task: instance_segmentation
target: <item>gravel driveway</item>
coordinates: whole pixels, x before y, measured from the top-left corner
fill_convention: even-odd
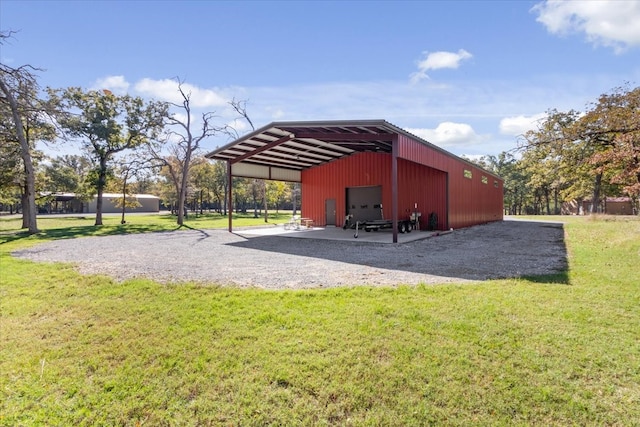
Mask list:
[[[176,282],[190,282],[270,289],[293,289],[364,285],[384,286],[404,284],[459,282],[547,274],[566,270],[567,266],[563,226],[559,223],[524,221],[503,221],[458,230],[436,237],[400,244],[386,244],[355,241],[336,241],[277,236],[246,237],[221,230],[191,230],[57,240],[14,252],[14,256],[41,262],[73,262],[82,274],[105,274],[119,281],[137,277],[146,277],[163,283]]]

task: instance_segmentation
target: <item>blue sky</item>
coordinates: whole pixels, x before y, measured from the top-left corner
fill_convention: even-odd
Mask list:
[[[385,119],[459,155],[495,154],[516,147],[518,136],[530,128],[551,108],[583,110],[600,95],[628,82],[635,86],[640,82],[640,1],[400,1],[281,1],[57,1],[1,0],[0,5],[0,29],[19,31],[0,51],[1,62],[16,67],[27,63],[43,69],[38,78],[42,86],[101,89],[164,100],[177,100],[175,77],[186,82],[198,111],[216,111],[221,123],[233,123],[234,116],[226,104],[232,98],[248,100],[248,112],[257,127],[280,120]],[[229,141],[221,137],[206,142],[205,152]],[[239,122],[240,133],[249,131]]]

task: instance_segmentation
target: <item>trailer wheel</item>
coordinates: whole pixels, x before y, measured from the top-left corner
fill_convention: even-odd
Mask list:
[[[405,232],[405,226],[404,222],[398,222],[398,232],[402,234],[406,233]]]
[[[412,229],[412,226],[410,222],[406,222],[405,224],[405,228],[407,233],[411,233]]]
[[[365,231],[367,232],[371,232],[371,228],[366,228],[365,226]]]

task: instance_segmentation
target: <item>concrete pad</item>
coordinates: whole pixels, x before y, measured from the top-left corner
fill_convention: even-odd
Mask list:
[[[392,243],[393,237],[392,230],[388,229],[367,232],[363,230],[359,230],[357,239],[354,237],[355,233],[355,229],[350,229],[344,230],[340,227],[317,227],[284,230],[284,224],[279,224],[273,227],[246,228],[234,230],[235,234],[248,238],[260,236],[278,236],[295,238],[346,241],[355,241],[381,243]],[[409,233],[398,234],[398,243],[405,243],[428,238],[438,234],[441,235],[449,232],[437,231],[422,231],[414,230]]]

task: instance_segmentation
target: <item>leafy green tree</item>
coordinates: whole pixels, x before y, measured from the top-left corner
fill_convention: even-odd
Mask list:
[[[191,185],[193,188],[196,199],[196,204],[199,208],[201,214],[203,214],[203,207],[205,203],[209,204],[214,194],[215,182],[215,166],[204,158],[200,157],[194,164],[192,168],[191,179]]]
[[[69,192],[85,194],[91,190],[86,188],[87,182],[93,166],[89,158],[79,155],[66,155],[62,156],[50,158],[48,162],[41,165],[41,168],[48,181],[43,186],[44,191],[51,192]]]
[[[254,218],[258,218],[259,211],[262,205],[265,209],[265,222],[269,221],[266,212],[266,185],[264,180],[258,179],[251,179],[249,189],[251,197],[253,204],[254,214]]]
[[[12,207],[16,203],[20,202],[20,190],[22,186],[23,178],[23,170],[20,152],[20,146],[16,143],[12,143],[11,139],[7,140],[5,137],[6,135],[3,131],[0,144],[0,163],[3,167],[0,167],[0,192],[4,195],[1,197],[2,203]],[[0,103],[0,109],[6,104]],[[1,117],[11,117],[5,115],[3,112]]]
[[[271,206],[275,206],[276,210],[276,213],[278,213],[281,205],[290,198],[291,194],[290,192],[290,188],[285,182],[279,181],[268,181],[266,191],[268,202]]]
[[[234,177],[232,183],[234,203],[234,206],[229,207],[229,211],[231,212],[235,209],[236,212],[246,213],[250,201],[252,197],[252,188],[253,180],[246,178]]]
[[[525,168],[531,175],[531,186],[533,191],[548,197],[549,191],[553,191],[556,198],[563,200],[576,200],[581,204],[583,199],[591,199],[591,212],[596,212],[604,193],[608,195],[617,195],[624,193],[637,198],[640,193],[640,88],[621,87],[599,97],[598,101],[591,104],[584,114],[575,111],[563,112],[552,110],[536,130],[528,132],[523,139],[523,160]]]
[[[530,179],[529,185],[534,197],[534,203],[541,204],[544,199],[549,214],[549,193],[553,191],[556,208],[562,201],[573,198],[580,202],[588,196],[590,192],[595,193],[597,199],[601,186],[602,172],[593,166],[590,160],[594,150],[598,150],[598,145],[584,138],[581,129],[580,118],[582,114],[574,110],[567,112],[560,112],[556,110],[550,110],[545,120],[540,123],[537,129],[527,132],[524,136],[521,146],[523,150],[522,165],[529,175]]]
[[[97,196],[96,218],[95,225],[102,225],[102,215],[103,193],[107,184],[112,160],[116,154],[139,147],[156,138],[164,127],[164,121],[167,116],[167,103],[152,101],[145,103],[140,97],[118,96],[108,91],[85,91],[80,88],[74,87],[60,91],[50,91],[51,98],[63,105],[66,111],[58,116],[58,121],[61,127],[66,130],[71,138],[79,139],[83,147],[96,163],[96,174],[95,185]]]
[[[125,217],[126,209],[140,207],[141,205],[136,198],[131,195],[129,191],[129,180],[143,175],[147,171],[161,167],[161,165],[152,159],[141,157],[139,152],[136,154],[119,158],[115,168],[115,175],[118,187],[118,191],[113,191],[121,193],[122,197],[115,200],[115,206],[121,209],[121,225],[126,223]]]
[[[610,183],[615,184],[620,184],[626,194],[636,198],[640,196],[640,88],[618,87],[608,94],[601,95],[596,103],[592,104],[591,109],[581,118],[582,130],[584,137],[598,142],[603,147],[592,155],[591,162],[603,171],[605,167],[610,173]]]
[[[213,178],[212,189],[213,195],[218,204],[220,213],[226,216],[227,212],[227,207],[228,193],[229,189],[226,162],[217,160],[212,162],[213,168]]]
[[[292,208],[292,215],[296,215],[298,206],[300,206],[301,201],[300,198],[301,194],[300,183],[293,182],[288,183],[290,198],[291,196]]]
[[[520,160],[516,158],[512,152],[503,151],[497,156],[490,155],[484,156],[479,159],[469,160],[487,170],[496,174],[504,179],[503,195],[504,211],[511,215],[521,214],[526,210],[527,204],[531,199],[531,193],[528,186],[529,177]]]

